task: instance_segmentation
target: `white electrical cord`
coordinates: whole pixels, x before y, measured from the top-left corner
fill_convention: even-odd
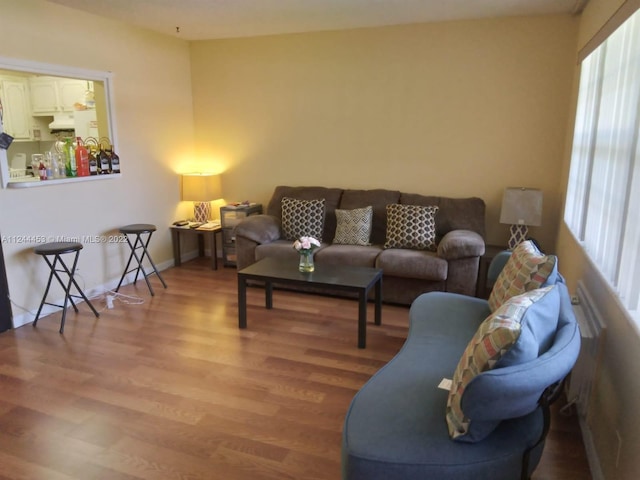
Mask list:
[[[98,312],[102,312],[106,309],[110,309],[114,308],[114,301],[117,300],[124,304],[135,305],[144,304],[145,302],[143,298],[135,296],[131,296],[116,292],[112,290],[109,290],[102,293],[95,295],[89,299],[92,300],[105,301],[105,306]]]

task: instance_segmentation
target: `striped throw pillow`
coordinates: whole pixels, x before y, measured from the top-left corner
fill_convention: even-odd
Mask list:
[[[532,241],[524,241],[515,248],[505,266],[499,275],[493,287],[488,300],[491,311],[495,311],[506,301],[512,297],[544,286],[548,283],[555,283],[555,278],[557,274],[557,258],[553,255],[543,255]]]

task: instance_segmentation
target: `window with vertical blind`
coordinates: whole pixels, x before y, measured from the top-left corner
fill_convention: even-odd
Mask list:
[[[581,74],[564,219],[570,229],[634,318],[640,322],[639,300],[640,296],[640,48],[640,9],[632,15],[597,48],[584,59],[581,66]]]

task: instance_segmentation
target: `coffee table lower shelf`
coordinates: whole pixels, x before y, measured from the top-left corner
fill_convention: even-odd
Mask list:
[[[369,292],[374,288],[375,317],[374,321],[376,325],[381,325],[382,289],[382,270],[373,268],[325,265],[316,265],[315,271],[310,273],[298,272],[297,263],[270,258],[266,258],[255,263],[238,272],[238,297],[239,329],[247,328],[247,315],[246,294],[247,282],[251,280],[264,282],[265,290],[265,305],[267,309],[273,309],[273,284],[312,287],[324,290],[329,290],[354,292],[358,294],[358,348],[366,348],[367,302]]]

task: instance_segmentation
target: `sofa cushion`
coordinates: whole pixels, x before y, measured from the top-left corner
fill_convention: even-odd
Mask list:
[[[333,240],[333,244],[354,245],[369,245],[372,223],[372,218],[373,210],[371,206],[349,210],[335,209],[337,223],[335,236]]]
[[[352,209],[372,206],[373,210],[372,227],[370,242],[376,245],[383,245],[386,237],[387,220],[386,205],[398,203],[401,195],[399,191],[381,189],[359,190],[350,190],[348,189],[343,192],[338,209]]]
[[[293,248],[293,243],[288,240],[278,240],[260,245],[258,245],[255,250],[255,262],[267,258],[276,258],[285,260],[289,262],[297,268],[300,256],[299,252]],[[314,250],[314,257],[324,248],[325,248],[327,244],[322,244],[320,248]]]
[[[557,275],[557,258],[553,255],[543,255],[532,241],[523,241],[513,251],[506,264],[498,276],[489,297],[489,306],[493,312],[509,298],[540,287],[556,283]]]
[[[303,236],[310,236],[321,241],[324,227],[325,209],[325,199],[305,200],[300,200],[287,197],[282,198],[282,234],[284,239],[292,241],[296,240]]]
[[[554,285],[534,290],[511,298],[484,320],[467,346],[454,373],[446,410],[446,419],[450,435],[455,441],[474,442],[480,441],[493,431],[502,418],[496,418],[486,421],[475,421],[467,417],[462,409],[462,400],[467,386],[480,374],[485,371],[528,362],[537,358],[548,349],[552,342],[557,327],[560,305],[559,294]],[[498,392],[486,392],[495,396],[496,403],[502,401]]]
[[[382,246],[367,245],[369,246],[359,245],[348,245],[332,244],[317,252],[314,256],[318,264],[323,265],[344,265],[365,267],[374,268],[376,259],[382,250]]]
[[[438,206],[426,206],[393,204],[387,205],[387,226],[386,241],[383,248],[402,248],[426,250],[434,251],[436,249],[435,236],[435,215],[438,210]]]
[[[276,217],[280,222],[282,218],[281,201],[284,197],[293,198],[303,200],[325,199],[325,213],[324,236],[321,241],[327,242],[331,242],[334,237],[336,224],[334,211],[339,205],[343,190],[339,188],[332,188],[312,186],[302,186],[298,187],[284,186],[277,186],[267,206],[266,214]],[[366,206],[367,204],[358,206]]]
[[[438,257],[435,253],[424,250],[396,249],[386,249],[381,252],[377,259],[375,266],[384,270],[384,275],[432,281],[446,281],[448,276],[448,262],[444,259]]]

